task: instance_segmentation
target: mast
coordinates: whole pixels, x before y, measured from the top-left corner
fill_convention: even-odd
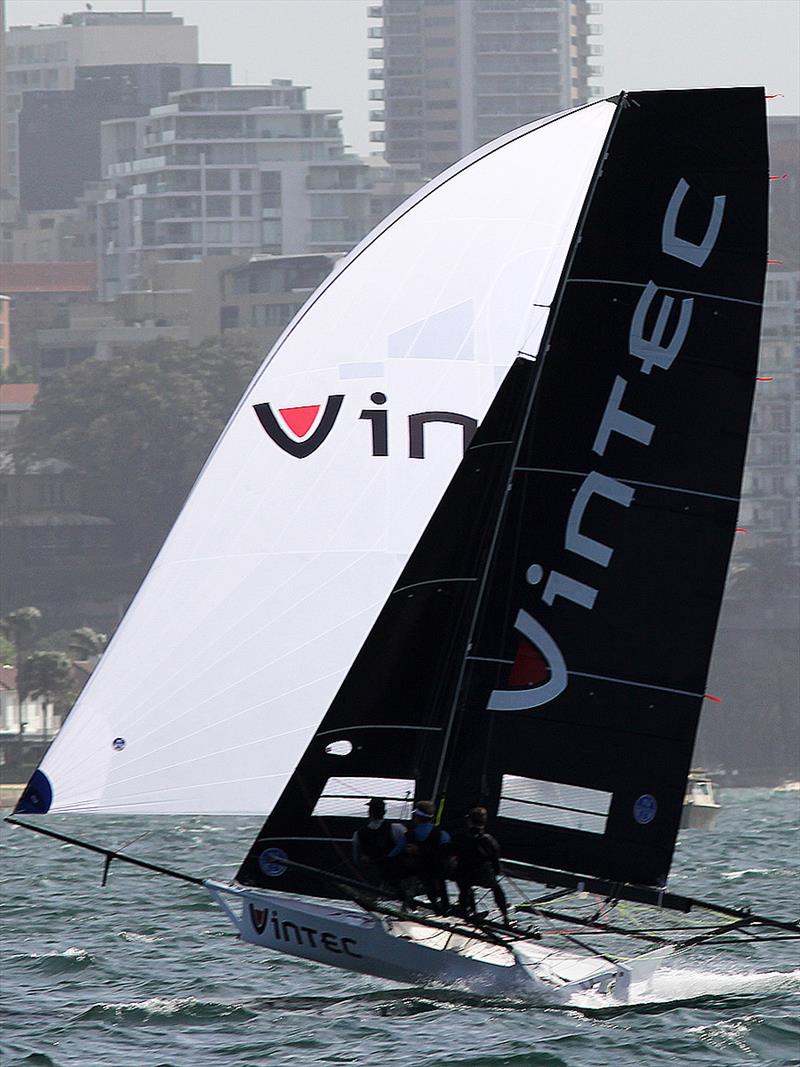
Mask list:
[[[500,533],[508,508],[524,434],[530,421],[536,398],[535,386],[530,391],[526,409],[511,459],[506,488],[494,524],[491,544],[482,571],[469,631],[443,742],[441,755],[431,793],[436,799],[437,817],[441,817],[445,800],[446,781],[444,773],[459,702],[462,696],[465,675],[480,613],[483,607],[486,587],[495,558]],[[547,355],[553,329],[563,297],[568,277],[581,237],[583,225],[591,205],[594,192],[622,109],[625,105],[625,92],[617,98],[616,109],[596,164],[583,207],[578,225],[573,236],[562,274],[551,307],[551,313],[540,347],[540,370]]]

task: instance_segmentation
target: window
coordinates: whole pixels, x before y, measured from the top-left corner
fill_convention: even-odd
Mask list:
[[[266,245],[280,245],[282,240],[282,227],[280,219],[264,219],[262,222],[262,242]]]
[[[206,239],[210,242],[218,243],[219,242],[230,242],[232,239],[232,224],[229,222],[208,222],[206,225]]]
[[[252,196],[248,195],[238,197],[238,211],[240,216],[251,216],[253,213],[253,209]]]
[[[298,303],[277,303],[264,305],[254,305],[251,310],[251,324],[255,327],[281,327],[288,324],[302,305]]]
[[[498,816],[518,820],[601,834],[605,832],[612,794],[604,791],[562,783],[532,779],[511,775],[503,775]]]
[[[220,323],[222,331],[238,328],[239,324],[239,307],[235,306],[223,306],[221,309],[221,319]],[[239,281],[238,276],[234,281]]]
[[[383,796],[386,801],[386,817],[390,819],[410,819],[416,785],[413,780],[358,777],[328,778],[311,816],[334,815],[364,819],[367,802],[372,796]]]
[[[207,216],[228,217],[232,214],[232,198],[224,196],[208,196],[206,199],[206,212]]]
[[[240,190],[252,190],[252,174],[250,171],[240,170],[238,173],[238,185]]]
[[[231,189],[231,171],[227,170],[207,170],[205,178],[206,182],[206,189],[216,191],[225,191]]]

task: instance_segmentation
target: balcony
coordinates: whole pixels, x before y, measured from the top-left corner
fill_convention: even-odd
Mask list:
[[[367,9],[367,18],[379,19],[383,17],[383,6],[379,4],[377,5],[369,5]]]
[[[369,27],[367,33],[367,37],[370,39],[382,39],[384,35],[383,27]]]
[[[384,101],[385,97],[385,90],[381,88],[382,89],[370,89],[368,92],[368,99],[371,101]]]
[[[385,119],[385,110],[382,109],[378,110],[369,110],[369,122],[383,122]]]
[[[385,140],[385,131],[371,131],[369,135],[370,142],[376,142],[383,143]]]
[[[377,80],[384,81],[384,71],[382,67],[380,68],[370,68],[368,71],[368,80]]]
[[[369,48],[367,53],[368,59],[373,60],[382,60],[384,57],[384,50],[381,46],[380,48]]]
[[[604,28],[602,24],[587,24],[586,31],[588,36],[598,36],[603,34]]]
[[[162,156],[140,159],[117,163],[109,165],[106,172],[106,177],[121,177],[136,174],[157,171],[166,167],[167,162],[166,157]]]

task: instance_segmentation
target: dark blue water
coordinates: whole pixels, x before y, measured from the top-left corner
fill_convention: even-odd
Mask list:
[[[622,1008],[597,1008],[588,1002],[563,1008],[442,990],[420,990],[322,967],[238,943],[226,918],[200,890],[121,865],[113,866],[109,886],[100,889],[101,859],[4,824],[2,833],[3,911],[2,1005],[5,1016],[0,1047],[2,1067],[85,1067],[331,1067],[348,1064],[364,1067],[639,1067],[659,1064],[770,1067],[800,1065],[800,943],[785,942],[667,964],[644,1001]],[[783,917],[800,915],[800,859],[797,836],[800,794],[773,794],[765,790],[724,791],[716,832],[684,831],[680,838],[670,885],[672,889]],[[160,819],[58,818],[45,825],[120,847],[148,829],[148,835],[130,848],[132,853],[208,877],[229,878],[261,820],[192,818],[177,827]]]

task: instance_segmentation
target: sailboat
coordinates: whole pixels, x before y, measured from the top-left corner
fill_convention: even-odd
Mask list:
[[[350,254],[289,325],[243,397],[101,663],[19,801],[15,816],[51,812],[267,814],[233,884],[205,880],[25,821],[28,828],[87,847],[111,861],[127,861],[201,885],[218,901],[245,942],[387,979],[567,997],[579,989],[621,1002],[669,956],[711,940],[797,937],[799,925],[676,895],[666,889],[735,524],[755,376],[767,249],[767,151],[762,88],[622,93],[514,130],[448,169],[393,213]],[[504,875],[521,887],[512,921],[432,913],[421,900],[392,900],[353,866],[351,839],[372,796],[385,798],[390,819],[407,818],[415,801],[432,800],[440,827],[457,827],[474,804],[484,805],[502,849]]]

